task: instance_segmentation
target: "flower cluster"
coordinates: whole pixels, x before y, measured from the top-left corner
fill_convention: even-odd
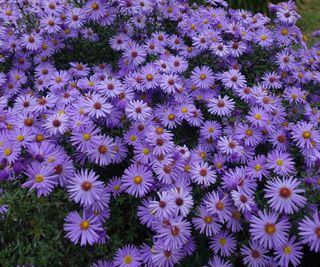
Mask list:
[[[320,80],[320,43],[308,49],[296,21],[300,18],[292,1],[270,6],[272,18],[242,10],[230,9],[224,0],[208,0],[205,6],[189,6],[187,2],[175,0],[98,0],[80,1],[47,0],[35,1],[5,0],[0,3],[0,61],[4,64],[0,76],[0,180],[10,182],[20,179],[22,187],[35,192],[38,197],[45,197],[58,187],[63,188],[79,209],[71,211],[65,218],[64,234],[72,243],[81,245],[104,244],[108,246],[108,231],[104,223],[112,217],[109,203],[124,193],[141,200],[136,216],[153,234],[144,244],[130,244],[118,249],[110,261],[98,261],[92,266],[157,266],[172,267],[197,250],[197,244],[193,232],[206,236],[212,256],[207,266],[232,266],[232,255],[240,256],[246,266],[298,266],[303,256],[303,246],[320,253],[320,224],[315,195],[319,196],[320,137],[319,88]],[[78,42],[99,43],[101,30],[110,34],[105,45],[115,54],[113,62],[83,62],[75,60],[62,67],[56,59],[74,51],[73,44]],[[121,168],[122,177],[104,177],[98,169],[107,169],[112,165]],[[0,212],[5,213],[11,206],[1,206]]]

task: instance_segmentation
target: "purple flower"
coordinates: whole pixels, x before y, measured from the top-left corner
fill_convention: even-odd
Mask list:
[[[250,233],[252,236],[253,240],[258,240],[259,244],[269,249],[273,248],[277,248],[285,244],[288,237],[288,233],[290,226],[289,222],[286,218],[278,220],[278,214],[273,212],[269,212],[263,211],[265,212],[258,211],[258,217],[253,215],[250,225]]]
[[[235,90],[239,88],[242,88],[246,86],[246,81],[245,76],[240,73],[239,70],[233,69],[230,70],[222,73],[220,77],[222,82],[223,82],[224,86],[230,89],[234,89]]]
[[[279,175],[288,176],[294,173],[294,164],[293,160],[290,155],[291,154],[286,153],[283,153],[276,150],[273,150],[272,152],[268,154],[267,161],[267,167],[273,169],[274,172]]]
[[[194,204],[194,203],[191,192],[189,191],[187,191],[182,188],[178,187],[179,188],[175,188],[171,189],[170,193],[172,194],[173,199],[175,199],[175,203],[176,207],[175,215],[181,214],[184,218],[185,217],[188,215],[192,208]]]
[[[276,178],[272,181],[268,181],[265,190],[266,193],[265,196],[268,200],[268,202],[272,208],[279,212],[283,212],[287,214],[292,214],[297,211],[301,208],[306,204],[306,198],[298,194],[304,193],[306,191],[297,188],[301,183],[299,180],[292,178],[285,178],[281,180],[280,178]]]
[[[214,98],[210,99],[210,101],[208,105],[208,110],[211,114],[221,116],[229,116],[234,108],[235,106],[233,101],[227,96],[221,97],[219,94],[218,98]]]
[[[95,243],[99,238],[98,232],[103,230],[97,218],[83,216],[81,217],[78,212],[72,211],[67,215],[65,219],[64,230],[66,233],[66,237],[71,240],[74,244],[78,244],[80,241],[80,245],[83,246],[88,244],[91,245]]]
[[[302,258],[303,254],[301,250],[303,249],[301,242],[295,242],[296,238],[295,236],[292,236],[283,246],[276,249],[275,254],[275,261],[277,261],[278,262],[280,266],[286,267],[290,266],[289,265],[290,262],[294,267],[299,266],[301,258]]]
[[[305,148],[310,149],[314,148],[317,144],[318,146],[320,142],[320,133],[316,128],[314,124],[308,123],[304,121],[302,121],[295,125],[292,129],[292,139],[296,141],[298,146],[303,149]]]
[[[139,165],[133,164],[126,169],[123,176],[122,175],[121,183],[127,193],[134,196],[139,197],[145,196],[150,190],[154,182],[151,171],[146,167],[142,165]]]
[[[36,188],[37,194],[38,198],[39,197],[43,195],[45,196],[52,192],[54,188],[57,184],[57,177],[54,173],[54,171],[52,167],[43,163],[34,162],[33,161],[27,170],[26,169],[26,174],[28,177],[27,181],[23,184],[22,183],[22,187],[26,187],[29,188],[29,192]]]
[[[301,235],[302,243],[304,244],[308,244],[311,250],[316,252],[320,252],[320,223],[318,211],[315,211],[312,217],[312,218],[305,216],[304,219],[299,222],[299,228],[298,226],[299,232],[300,237]]]
[[[148,105],[144,102],[140,100],[133,100],[127,105],[126,109],[126,113],[129,119],[133,120],[134,121],[144,121],[149,117],[151,116],[151,108],[147,106]]]
[[[155,236],[160,239],[162,244],[164,248],[169,250],[172,249],[177,249],[182,247],[182,245],[186,243],[191,234],[191,224],[186,220],[181,217],[183,216],[179,216],[177,217],[172,219],[166,220],[165,223],[164,222],[158,230],[157,228],[158,234]]]
[[[172,267],[176,264],[180,262],[183,256],[181,249],[165,249],[163,248],[161,243],[159,242],[154,245],[152,253],[152,260],[155,265],[155,266]]]
[[[226,231],[222,231],[216,235],[212,238],[210,244],[210,248],[215,252],[213,253],[219,254],[222,256],[229,256],[235,251],[236,245],[236,241],[233,235],[229,233]]]
[[[150,212],[160,219],[167,218],[171,217],[175,212],[175,207],[174,200],[172,196],[169,192],[163,191],[165,192],[160,193],[160,192],[157,193],[159,197],[159,201],[151,200],[149,206]]]
[[[114,266],[121,267],[137,267],[141,266],[142,262],[142,258],[141,258],[139,249],[132,245],[127,245],[117,250],[113,261]]]
[[[75,173],[75,176],[69,180],[67,187],[70,198],[72,199],[77,203],[79,203],[84,206],[89,206],[95,201],[99,201],[101,198],[103,183],[99,180],[94,171],[86,169],[83,169],[79,172]]]
[[[244,245],[241,249],[241,253],[243,257],[243,261],[246,266],[251,267],[262,267],[267,266],[267,263],[268,257],[266,254],[268,253],[268,249],[267,249],[262,246],[256,241],[249,240],[249,246]]]
[[[213,84],[214,80],[214,76],[212,71],[209,67],[205,66],[201,66],[203,67],[197,67],[192,71],[191,78],[192,82],[198,86],[199,87],[205,89],[207,89]]]
[[[216,175],[214,170],[211,169],[213,168],[207,164],[209,163],[195,161],[190,167],[190,172],[191,178],[195,183],[206,186],[206,187],[215,183],[216,181]]]

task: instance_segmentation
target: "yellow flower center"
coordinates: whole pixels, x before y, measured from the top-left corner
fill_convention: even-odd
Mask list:
[[[143,151],[144,156],[145,155],[149,155],[150,152],[148,148],[144,148]]]
[[[258,171],[260,171],[262,168],[260,164],[256,164],[255,166],[255,170]]]
[[[89,141],[91,139],[91,135],[87,133],[85,134],[83,134],[83,140],[85,141]]]
[[[97,3],[93,3],[91,6],[93,10],[98,10],[99,9],[99,5]]]
[[[276,163],[278,166],[282,166],[283,164],[283,160],[279,159],[278,160],[277,158]]]
[[[208,130],[209,133],[213,133],[214,132],[214,128],[213,127],[209,127]]]
[[[259,114],[255,114],[255,116],[254,116],[256,120],[261,120],[262,117],[261,114],[257,113]]]
[[[153,79],[153,75],[152,74],[148,74],[147,73],[146,78],[148,81],[152,81]]]
[[[114,188],[115,191],[119,191],[121,189],[120,185],[115,185]]]
[[[169,120],[172,121],[175,119],[175,118],[174,114],[169,114],[168,117]]]
[[[182,113],[187,113],[188,111],[189,110],[185,107],[182,107],[181,110]]]
[[[44,176],[39,174],[40,175],[36,175],[35,177],[35,181],[39,183],[40,183],[44,180]]]
[[[206,158],[206,152],[203,151],[199,153],[199,154],[201,158],[202,159]]]
[[[90,225],[90,222],[88,220],[84,220],[82,221],[81,221],[80,225],[80,229],[83,230],[88,230]]]
[[[135,135],[131,135],[133,136],[130,136],[130,140],[134,142],[135,140],[136,142],[137,138]]]
[[[16,138],[16,140],[20,142],[23,141],[24,141],[24,136],[22,135],[18,135]]]
[[[10,156],[12,154],[12,150],[8,148],[7,147],[4,151],[4,155],[6,156]]]
[[[281,30],[281,34],[285,36],[288,35],[289,32],[288,29],[284,28]]]
[[[291,254],[292,250],[293,249],[289,246],[286,246],[283,248],[283,252],[286,254]]]
[[[184,167],[184,171],[187,172],[191,171],[190,170],[190,165],[188,164],[187,163]]]
[[[274,224],[269,223],[265,225],[265,229],[266,233],[270,234],[270,235],[275,233],[276,232],[276,228]]]
[[[228,241],[224,238],[221,238],[219,241],[219,242],[221,246],[225,246],[227,242]]]
[[[265,35],[263,35],[259,38],[263,41],[265,41],[267,38],[267,36]]]
[[[201,74],[200,77],[201,80],[205,80],[207,76],[205,75],[207,74]]]
[[[49,163],[51,163],[55,161],[55,158],[51,157],[49,157],[48,160]]]
[[[312,136],[311,135],[310,131],[304,131],[302,135],[302,136],[304,139],[308,139]]]
[[[142,177],[138,175],[136,176],[134,176],[134,183],[137,184],[137,185],[142,183]]]
[[[126,255],[124,258],[124,262],[125,264],[129,264],[132,263],[133,260],[131,255]]]
[[[38,142],[42,142],[44,140],[44,136],[41,134],[37,134],[35,139],[37,143]]]
[[[248,136],[252,136],[253,135],[253,131],[251,129],[247,129],[246,132],[247,137]]]
[[[211,224],[213,220],[211,216],[205,216],[203,219],[206,224]]]
[[[219,161],[216,165],[217,169],[221,169],[223,166]]]

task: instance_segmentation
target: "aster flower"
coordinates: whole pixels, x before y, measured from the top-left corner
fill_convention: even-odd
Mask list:
[[[246,81],[245,76],[240,73],[239,70],[233,69],[230,70],[225,72],[223,72],[220,76],[220,78],[225,87],[229,88],[227,89],[232,89],[237,90],[235,89],[241,88],[246,86]]]
[[[257,43],[261,46],[263,47],[267,47],[271,46],[274,41],[274,39],[272,35],[272,32],[264,27],[258,30],[257,31],[254,38]]]
[[[230,262],[230,261],[224,259],[216,255],[211,259],[210,259],[208,263],[205,267],[217,267],[215,266],[224,267],[230,267],[232,266]],[[225,3],[226,6],[228,4],[222,0],[210,0],[210,2],[220,2]]]
[[[77,149],[81,152],[91,151],[95,146],[100,139],[99,135],[98,135],[100,131],[89,124],[88,126],[79,128],[79,131],[73,131],[71,138],[71,141],[72,145],[77,146]]]
[[[205,196],[204,203],[206,206],[209,213],[218,215],[220,222],[224,222],[229,220],[231,216],[231,210],[230,212],[231,204],[230,200],[228,196],[229,195],[222,195],[222,193],[217,192],[213,191]]]
[[[215,183],[216,179],[215,171],[211,169],[213,168],[207,164],[209,163],[195,161],[191,166],[190,171],[191,179],[198,184],[206,186],[208,186]]]
[[[161,243],[156,243],[153,247],[152,255],[152,259],[153,263],[157,266],[170,267],[172,267],[180,262],[183,256],[181,249],[171,249],[171,250],[163,248]]]
[[[67,188],[70,198],[76,202],[82,205],[87,206],[93,204],[94,201],[99,201],[101,197],[102,192],[103,184],[102,182],[98,180],[98,176],[92,170],[88,171],[87,169],[83,170],[83,169],[79,172],[75,173],[75,176],[70,179]]]
[[[253,215],[250,225],[250,233],[252,236],[253,240],[258,240],[259,244],[269,249],[274,248],[278,248],[285,244],[288,237],[288,233],[290,226],[289,222],[286,218],[278,220],[278,214],[273,212],[262,211],[258,211],[258,217]]]
[[[9,161],[7,162],[10,163],[10,164],[15,162],[18,158],[21,152],[21,144],[14,142],[7,141],[1,142],[0,140],[0,161],[3,160]]]
[[[40,48],[42,40],[41,36],[38,34],[33,33],[31,34],[24,34],[22,37],[22,45],[27,49],[31,51],[35,51]]]
[[[205,66],[201,66],[203,67],[197,67],[192,71],[191,78],[192,82],[201,88],[205,88],[204,89],[208,88],[213,84],[214,80],[214,76],[212,71],[209,67]]]
[[[320,223],[318,211],[317,210],[313,213],[312,218],[305,216],[299,223],[299,228],[298,226],[299,232],[300,237],[301,235],[301,240],[303,244],[308,244],[308,245],[312,251],[319,252],[320,250]]]
[[[124,54],[124,59],[128,61],[128,63],[130,63],[136,66],[140,64],[144,61],[147,54],[144,48],[135,43],[129,43],[124,49],[123,56]]]
[[[236,242],[234,236],[226,231],[222,231],[216,235],[212,238],[210,243],[210,247],[214,252],[215,253],[219,254],[222,256],[230,256],[235,250],[236,246]]]
[[[68,27],[75,29],[80,28],[84,25],[85,21],[85,14],[81,8],[72,8],[66,15],[66,20],[65,20]]]
[[[275,254],[275,261],[277,261],[281,267],[288,267],[290,262],[294,267],[299,266],[299,265],[301,261],[300,261],[303,255],[302,251],[303,247],[301,243],[302,242],[295,242],[296,238],[295,236],[292,236],[283,246],[276,249]]]
[[[26,182],[22,184],[22,188],[23,187],[29,188],[29,192],[36,188],[37,194],[38,198],[39,197],[43,195],[45,196],[49,194],[54,188],[57,184],[57,179],[56,175],[55,175],[52,167],[41,163],[36,162],[32,162],[30,166],[26,169],[26,174],[28,178]]]
[[[241,249],[241,253],[243,256],[243,261],[246,266],[251,267],[262,267],[267,266],[267,261],[268,257],[266,254],[268,253],[268,249],[267,249],[262,246],[256,241],[249,240],[249,246],[244,245]]]
[[[291,156],[287,153],[283,153],[276,150],[275,150],[268,154],[267,161],[267,167],[273,169],[275,173],[279,175],[288,176],[294,172],[294,163]]]
[[[296,141],[298,146],[302,148],[312,149],[314,147],[320,142],[320,133],[315,127],[312,123],[308,123],[304,121],[302,121],[295,125],[292,129],[292,139]]]
[[[216,42],[218,43],[215,43],[211,45],[211,49],[214,55],[215,55],[219,57],[226,57],[229,53],[229,49],[227,45],[221,42]]]
[[[47,118],[46,122],[43,126],[49,133],[53,135],[60,134],[64,134],[68,129],[68,117],[63,114],[55,114]]]
[[[103,136],[105,137],[101,137],[94,145],[94,149],[93,147],[89,152],[88,150],[88,157],[94,162],[99,165],[104,166],[109,165],[115,157],[115,153],[114,149],[115,145],[112,138],[108,136]]]
[[[191,193],[188,191],[183,190],[185,189],[178,187],[180,188],[175,188],[171,189],[170,193],[172,194],[173,199],[175,199],[175,203],[176,207],[175,215],[181,214],[184,217],[186,217],[189,213],[192,208],[194,203],[193,200]]]
[[[179,216],[172,219],[170,219],[162,226],[158,229],[158,233],[157,236],[161,241],[162,244],[164,248],[169,250],[172,249],[178,249],[182,247],[182,245],[186,243],[191,234],[191,227],[190,223],[186,220],[181,217],[183,216]]]
[[[107,10],[107,6],[102,2],[98,0],[92,0],[88,2],[87,2],[83,10],[86,14],[90,20],[97,21],[103,17]]]
[[[88,244],[91,245],[95,243],[99,237],[97,232],[102,231],[102,227],[99,222],[98,218],[82,216],[76,211],[72,211],[67,215],[65,219],[64,230],[66,233],[66,237],[71,240],[74,244],[78,244],[80,241],[80,245],[83,246]]]
[[[265,196],[268,200],[268,202],[272,208],[281,213],[283,212],[287,214],[291,214],[297,211],[301,208],[306,204],[306,198],[299,194],[304,193],[304,189],[299,189],[298,186],[302,183],[296,179],[291,177],[292,178],[286,178],[282,179],[276,178],[272,181],[268,181],[264,191],[266,192]]]
[[[114,266],[121,267],[137,267],[141,266],[142,262],[142,258],[141,258],[139,249],[132,245],[127,245],[117,250],[113,261]]]
[[[219,94],[218,98],[214,98],[210,99],[210,101],[208,105],[208,110],[211,114],[221,116],[229,116],[234,108],[235,106],[233,101],[227,96],[221,97]]]
[[[132,100],[126,107],[126,113],[129,119],[136,121],[145,121],[151,114],[151,108],[147,106],[148,105],[144,102],[140,100]]]
[[[86,98],[84,102],[84,107],[83,105],[84,110],[88,113],[88,115],[97,119],[107,116],[111,113],[112,107],[112,106],[109,102],[108,103],[106,98],[101,96],[102,95],[95,94],[90,95],[90,97]]]
[[[236,191],[238,190],[232,190],[231,192],[231,196],[235,204],[236,208],[243,212],[250,212],[255,204],[255,203],[251,196],[243,192],[240,191],[242,190]]]
[[[239,144],[237,141],[230,137],[223,136],[219,138],[218,143],[217,145],[219,150],[223,153],[227,155],[234,154],[234,153],[238,154],[242,154],[244,153],[244,149],[243,146],[239,145]]]
[[[143,165],[131,165],[126,169],[122,178],[121,184],[126,192],[137,197],[141,197],[147,195],[145,194],[149,192],[154,181],[153,180],[151,171]]]
[[[151,200],[149,206],[150,212],[160,219],[167,218],[174,214],[175,212],[175,207],[174,200],[172,196],[169,192],[164,191],[163,193],[158,192],[159,201]]]
[[[201,205],[199,209],[200,212],[198,216],[193,218],[192,221],[196,229],[200,231],[200,233],[204,233],[205,235],[209,237],[214,235],[220,232],[221,226],[218,222],[219,222],[217,215],[210,214],[207,210],[205,206]]]
[[[269,119],[269,117],[267,113],[264,109],[257,107],[252,107],[247,117],[248,121],[252,123],[252,125],[259,127],[263,127],[267,126]]]

